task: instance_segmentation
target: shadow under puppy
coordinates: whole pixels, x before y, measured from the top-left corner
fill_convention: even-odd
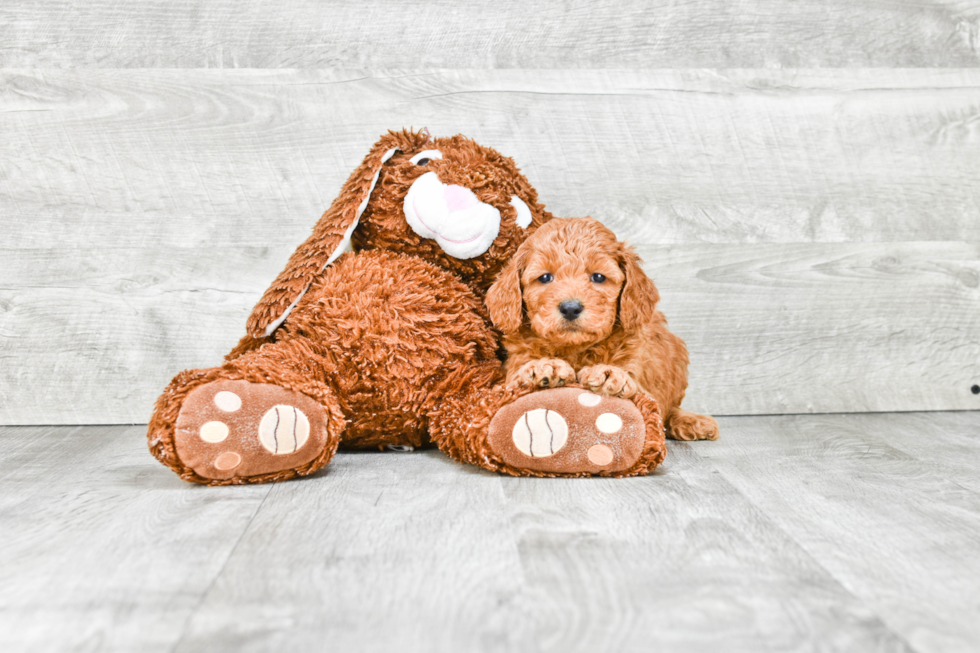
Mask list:
[[[688,352],[683,341],[666,329],[666,317],[656,309],[660,293],[640,267],[638,256],[610,230],[592,218],[553,219],[541,227],[520,246],[485,297],[492,321],[504,334],[506,382],[556,388],[576,381],[594,392],[628,399],[642,391],[656,399],[661,409],[668,436],[678,440],[717,439],[719,432],[715,419],[680,409],[687,385]]]

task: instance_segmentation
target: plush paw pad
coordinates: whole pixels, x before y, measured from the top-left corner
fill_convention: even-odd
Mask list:
[[[540,458],[553,455],[567,443],[568,425],[564,418],[556,411],[539,408],[524,413],[514,426],[512,434],[514,444],[520,452],[526,456]]]
[[[185,400],[176,422],[175,445],[180,460],[202,477],[210,479],[224,479],[274,473],[299,467],[310,462],[322,452],[328,438],[326,411],[310,397],[269,384],[258,384],[241,381],[218,381],[196,388]]]
[[[489,445],[505,463],[517,468],[552,473],[594,473],[623,471],[632,466],[643,452],[646,430],[642,415],[632,402],[618,398],[598,395],[579,388],[561,388],[531,393],[500,409],[492,419],[489,430]]]

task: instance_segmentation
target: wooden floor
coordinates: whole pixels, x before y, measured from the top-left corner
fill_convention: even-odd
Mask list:
[[[5,651],[649,651],[875,650],[970,651],[980,650],[980,412],[724,417],[720,442],[672,443],[666,464],[652,477],[622,480],[514,479],[459,465],[435,451],[402,454],[344,453],[314,478],[265,486],[206,488],[185,484],[146,453],[143,427],[0,427],[0,648]]]

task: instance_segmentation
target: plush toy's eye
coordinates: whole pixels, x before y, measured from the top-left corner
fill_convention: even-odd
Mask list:
[[[433,159],[442,159],[443,157],[442,153],[438,150],[426,150],[418,153],[411,158],[410,162],[414,164],[423,166],[427,164]]]
[[[536,279],[541,283],[550,283],[553,279],[553,275],[550,273],[546,273],[542,275]]]
[[[602,283],[606,281],[606,277],[600,273],[593,273],[591,276],[591,281],[597,283]]]

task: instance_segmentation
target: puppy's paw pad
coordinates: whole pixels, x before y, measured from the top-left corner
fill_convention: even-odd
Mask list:
[[[618,367],[606,365],[597,365],[581,369],[577,375],[577,381],[594,392],[602,395],[622,397],[627,399],[633,397],[638,391],[638,385],[626,370]]]
[[[514,380],[520,384],[544,388],[551,388],[562,387],[577,380],[574,369],[565,361],[560,359],[537,359],[522,365],[514,376]]]
[[[716,420],[711,417],[677,409],[671,416],[668,423],[668,434],[673,439],[686,441],[705,440],[717,440],[719,436],[719,428]]]
[[[193,390],[184,401],[176,422],[174,445],[180,460],[200,476],[207,479],[223,480],[275,473],[298,468],[309,463],[322,453],[328,441],[326,410],[310,397],[274,385],[222,380],[210,383]]]
[[[628,470],[640,457],[646,440],[646,426],[639,410],[632,402],[619,398],[602,396],[577,388],[560,388],[530,393],[500,409],[491,421],[488,436],[489,447],[506,463],[515,468],[547,473],[577,475]]]

